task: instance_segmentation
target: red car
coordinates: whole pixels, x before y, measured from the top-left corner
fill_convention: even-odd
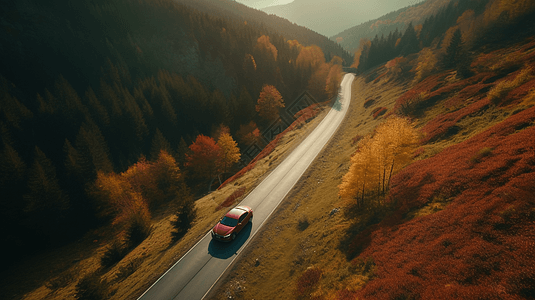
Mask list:
[[[213,227],[212,232],[212,238],[221,241],[231,241],[235,239],[237,234],[242,230],[253,217],[253,212],[251,208],[247,206],[237,206],[226,213],[226,215]]]

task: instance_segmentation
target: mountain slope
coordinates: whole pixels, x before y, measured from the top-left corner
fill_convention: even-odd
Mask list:
[[[2,243],[15,245],[9,249],[14,257],[74,239],[84,232],[110,220],[99,212],[103,207],[92,189],[99,175],[125,172],[136,163],[157,160],[162,149],[171,154],[181,171],[185,170],[188,147],[199,135],[210,136],[222,128],[234,136],[243,136],[271,125],[256,113],[255,105],[264,85],[273,85],[288,105],[309,87],[309,79],[321,80],[316,87],[318,100],[328,97],[325,87],[329,71],[315,76],[316,70],[296,63],[301,47],[316,42],[326,49],[313,48],[323,66],[330,67],[329,58],[337,54],[351,61],[351,56],[328,38],[283,20],[230,1],[206,2],[202,10],[169,0],[92,0],[76,1],[56,0],[44,2],[37,1],[9,2],[0,10],[0,47],[2,54],[0,61],[0,187],[1,198],[0,223]],[[204,179],[192,175],[187,177],[190,187],[202,186]],[[280,27],[280,31],[260,22],[261,18],[272,21]],[[245,151],[249,144],[241,138],[239,148]],[[254,12],[260,16],[244,17],[236,14],[235,8],[244,16]],[[244,127],[253,129],[240,135],[239,130]]]
[[[448,4],[452,0],[427,0],[427,1],[391,12],[376,19],[368,21],[353,27],[347,29],[332,36],[331,39],[336,40],[343,48],[352,53],[360,46],[361,39],[373,39],[375,35],[381,36],[382,35],[386,36],[397,28],[400,31],[405,30],[408,23],[412,22],[413,26],[422,25],[426,18],[437,13],[440,9]]]
[[[351,62],[352,53],[348,53],[335,43],[333,43],[324,35],[320,34],[305,27],[298,25],[293,22],[275,15],[269,15],[262,11],[253,9],[231,0],[175,0],[178,2],[208,13],[215,15],[222,15],[236,19],[240,19],[256,25],[263,28],[271,33],[282,35],[287,39],[293,39],[297,40],[304,45],[316,45],[320,47],[326,55],[327,62],[332,56],[336,55],[340,57],[347,63]]]
[[[334,1],[310,0],[296,0],[291,3],[284,5],[264,8],[263,11],[280,16],[298,24],[309,28],[327,36],[331,36],[343,30],[371,19],[376,18],[390,11],[399,9],[415,2],[410,0],[382,0],[378,1],[352,0],[338,0]]]

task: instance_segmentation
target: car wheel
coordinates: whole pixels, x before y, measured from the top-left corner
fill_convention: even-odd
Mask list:
[[[234,232],[231,236],[231,240],[235,240],[236,236],[236,235]]]

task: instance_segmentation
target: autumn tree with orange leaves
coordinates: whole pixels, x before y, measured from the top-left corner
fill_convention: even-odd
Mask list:
[[[381,203],[372,203],[364,196],[380,196],[385,194],[389,187],[392,176],[398,172],[412,160],[412,153],[417,143],[417,134],[412,124],[406,118],[392,117],[382,124],[378,126],[373,136],[369,135],[360,141],[358,150],[351,159],[351,164],[348,173],[343,177],[342,182],[339,187],[339,194],[342,198],[347,200],[356,199],[358,208],[362,209],[366,209]]]
[[[220,170],[220,164],[219,162],[221,150],[220,146],[216,144],[215,140],[212,138],[201,134],[197,136],[196,141],[189,146],[191,153],[186,154],[186,165],[192,172],[194,176],[203,179],[209,179],[214,177]]]
[[[259,114],[259,116],[266,120],[276,120],[279,116],[279,109],[285,107],[284,101],[280,93],[274,86],[270,85],[264,85],[257,101],[256,110]]]

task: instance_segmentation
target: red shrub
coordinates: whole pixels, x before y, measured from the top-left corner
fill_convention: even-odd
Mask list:
[[[224,207],[229,207],[239,198],[245,194],[246,189],[245,187],[241,187],[230,195],[227,199],[216,207],[216,210],[219,210]]]
[[[439,115],[425,125],[422,130],[425,136],[422,141],[422,143],[426,143],[434,141],[441,138],[445,135],[449,133],[454,133],[453,129],[456,124],[465,117],[478,112],[487,109],[490,104],[489,100],[486,98],[480,100],[454,112],[443,115]]]
[[[351,291],[347,289],[343,289],[345,290],[338,291],[337,294],[337,299],[340,300],[357,300],[357,292]]]
[[[377,108],[372,111],[372,115],[374,119],[378,118],[380,116],[384,115],[388,109],[385,107],[379,107]]]
[[[517,104],[522,101],[525,96],[533,89],[535,89],[535,79],[534,79],[527,82],[513,90],[508,94],[502,103],[505,104],[511,105],[512,104]]]
[[[394,111],[398,112],[403,106],[407,106],[407,104],[411,102],[422,94],[422,93],[427,94],[435,90],[440,86],[447,74],[441,73],[443,74],[439,74],[427,77],[426,79],[419,83],[410,90],[405,93],[397,99],[394,107]]]
[[[374,83],[376,83],[383,77],[387,74],[388,74],[388,71],[387,71],[383,73],[376,78],[373,82]]]
[[[425,152],[425,149],[423,147],[419,147],[421,148],[416,149],[413,154],[414,159],[415,158],[421,155]]]
[[[480,82],[475,84],[467,86],[460,91],[457,95],[445,101],[444,106],[448,108],[455,107],[467,102],[471,98],[484,94],[488,88],[492,86],[492,84],[485,84]]]
[[[397,298],[430,299],[523,299],[532,297],[535,293],[535,257],[533,233],[535,229],[535,128],[535,106],[512,116],[487,130],[463,142],[445,149],[440,153],[431,158],[415,162],[393,177],[389,200],[397,203],[400,215],[425,205],[437,196],[452,201],[445,209],[439,212],[400,223],[383,221],[352,241],[363,249],[359,257],[373,257],[376,265],[375,278],[357,293],[360,299],[393,299]],[[489,155],[482,156],[476,163],[470,161],[471,157],[486,147],[494,149]]]
[[[356,135],[352,140],[352,146],[353,146],[361,140],[364,136],[360,135]]]
[[[303,297],[307,298],[310,297],[310,294],[315,288],[321,279],[322,271],[321,269],[314,267],[310,267],[300,276],[297,282],[296,291],[296,297]]]
[[[364,105],[363,103],[364,108],[368,108],[375,103],[375,100],[373,99],[367,99],[364,103]]]

